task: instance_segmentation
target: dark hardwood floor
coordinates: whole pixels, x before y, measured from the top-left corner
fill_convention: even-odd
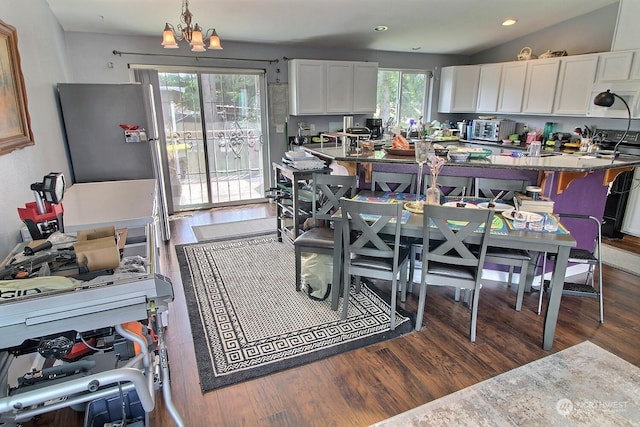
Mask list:
[[[479,302],[478,336],[475,344],[468,340],[469,309],[452,299],[453,291],[445,288],[430,290],[423,329],[398,338],[303,366],[201,394],[192,342],[200,338],[191,335],[174,245],[196,242],[190,226],[273,215],[273,205],[263,204],[183,214],[172,222],[172,241],[161,249],[162,273],[170,277],[175,287],[175,299],[170,308],[167,336],[169,350],[173,401],[187,426],[366,426],[584,341],[589,340],[635,365],[640,367],[640,296],[639,277],[604,266],[604,286],[605,323],[599,325],[597,299],[563,296],[553,350],[545,352],[541,347],[542,317],[536,315],[538,292],[525,295],[523,311],[514,311],[515,293],[501,283],[484,283]],[[82,426],[82,414],[64,410],[44,416],[26,425],[49,426]],[[151,418],[151,426],[174,426],[158,393],[157,407]],[[639,238],[606,243],[640,253]],[[415,313],[418,298],[409,297],[404,308]]]

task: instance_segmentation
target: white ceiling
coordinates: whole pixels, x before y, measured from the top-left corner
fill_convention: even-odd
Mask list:
[[[279,43],[317,47],[336,47],[353,49],[450,54],[473,54],[616,2],[617,0],[344,0],[190,0],[189,8],[198,24],[204,29],[215,27],[224,45],[225,41]],[[180,24],[181,0],[46,0],[65,31],[91,32],[112,34],[157,36],[159,43],[165,22],[175,25]],[[510,27],[503,27],[499,24],[508,17],[517,19],[518,23]],[[390,29],[383,33],[374,32],[372,28],[384,24]]]

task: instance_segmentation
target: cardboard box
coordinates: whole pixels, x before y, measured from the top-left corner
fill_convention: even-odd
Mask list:
[[[78,266],[82,267],[86,267],[88,271],[111,270],[119,266],[122,252],[126,241],[126,229],[116,229],[112,226],[88,230],[82,230],[77,233],[77,241],[74,245]]]

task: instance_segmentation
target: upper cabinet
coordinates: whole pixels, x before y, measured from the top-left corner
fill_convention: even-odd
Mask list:
[[[354,82],[354,86],[353,113],[372,113],[376,111],[377,105],[378,63],[357,62],[353,64]]]
[[[289,79],[290,115],[313,115],[363,113],[374,113],[376,108],[377,78],[377,63],[370,63],[346,61],[328,61],[295,59],[289,61]]]
[[[289,63],[289,81],[290,113],[294,115],[315,114],[324,114],[326,109],[325,71],[326,65],[322,61],[304,60],[291,60]]]
[[[501,63],[481,65],[480,71],[477,107],[475,111],[485,113],[492,113],[497,111],[498,100],[499,94],[502,68],[502,64]]]
[[[633,51],[619,51],[617,52],[609,52],[599,54],[599,60],[596,79],[597,83],[619,82],[628,80],[629,79],[633,58]]]
[[[541,114],[550,114],[553,109],[554,99],[560,64],[560,58],[551,58],[528,62],[522,108],[522,113]]]
[[[439,104],[438,111],[443,113],[466,112],[472,112],[476,111],[480,70],[480,65],[467,65],[459,66],[443,67],[441,71],[440,82]]]
[[[353,90],[354,86],[353,67],[353,63],[341,61],[334,62],[325,62],[326,72],[326,114],[339,114],[352,112],[353,106]]]
[[[560,60],[560,67],[555,96],[553,113],[560,115],[586,115],[592,100],[591,91],[586,89],[593,87],[598,61],[598,55],[583,55],[562,57]]]
[[[513,62],[509,63],[504,63],[502,69],[497,111],[503,113],[520,113],[522,108],[522,104],[524,93],[524,87],[526,79],[527,62]]]

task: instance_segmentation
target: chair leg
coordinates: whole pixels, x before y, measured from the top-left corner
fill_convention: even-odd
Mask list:
[[[301,291],[301,260],[302,252],[300,248],[299,247],[295,247],[295,273],[296,287],[296,291]]]
[[[599,303],[600,323],[604,323],[603,300],[603,292],[602,269],[602,262],[599,253],[598,266],[598,289]]]
[[[479,293],[480,289],[479,286],[474,289],[471,298],[473,299],[472,303],[471,312],[470,338],[471,343],[476,341],[477,312],[478,308]]]
[[[419,331],[421,329],[423,320],[425,305],[426,293],[426,289],[427,285],[421,280],[419,295],[419,299],[417,311],[415,331]]]
[[[395,318],[397,299],[397,290],[398,282],[397,275],[394,275],[394,278],[392,280],[391,299],[390,304],[390,330],[395,330],[396,316]]]
[[[521,311],[522,307],[524,292],[526,285],[526,278],[529,265],[528,261],[524,261],[520,268],[520,275],[518,284],[516,301],[515,310],[517,311]]]
[[[507,286],[510,287],[512,286],[513,276],[514,270],[514,266],[510,265],[512,266],[509,266],[509,270]]]
[[[351,284],[349,269],[346,265],[343,269],[343,305],[341,319],[346,320],[348,314],[349,296]]]

